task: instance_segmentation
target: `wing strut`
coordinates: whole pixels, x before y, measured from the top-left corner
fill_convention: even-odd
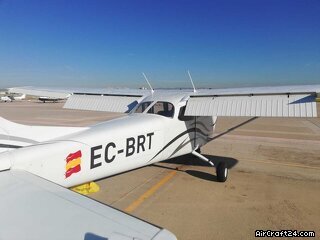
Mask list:
[[[196,147],[196,149],[192,151],[192,153],[191,154],[195,156],[201,160],[206,162],[210,164],[212,167],[216,167],[216,172],[217,180],[220,182],[224,182],[227,180],[228,174],[228,169],[226,165],[226,162],[222,161],[216,166],[215,166],[213,162],[201,154],[197,152],[198,147]]]

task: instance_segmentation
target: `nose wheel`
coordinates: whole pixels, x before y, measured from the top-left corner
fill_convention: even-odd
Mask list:
[[[225,182],[227,180],[228,174],[228,168],[226,166],[225,162],[220,162],[216,168],[216,169],[217,180],[220,182]]]

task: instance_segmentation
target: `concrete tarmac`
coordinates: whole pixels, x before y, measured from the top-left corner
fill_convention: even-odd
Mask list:
[[[216,138],[202,149],[202,153],[214,161],[226,161],[230,169],[228,181],[224,183],[216,182],[215,169],[191,156],[184,156],[115,176],[98,181],[102,191],[88,196],[139,217],[170,230],[180,239],[254,239],[255,230],[314,230],[318,239],[320,234],[320,118],[307,119],[271,118],[219,118],[216,131]],[[24,102],[0,103],[0,116],[12,121],[24,124],[35,125],[85,126],[120,116],[119,114],[70,110],[62,109],[63,103],[44,103],[22,101]]]

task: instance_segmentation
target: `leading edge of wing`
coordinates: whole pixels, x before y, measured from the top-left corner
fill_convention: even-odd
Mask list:
[[[198,91],[194,93],[191,89],[175,88],[165,88],[155,89],[155,93],[164,94],[174,94],[174,92],[185,93],[189,94],[193,97],[197,96],[210,95],[237,95],[260,94],[276,94],[299,93],[310,93],[314,92],[319,93],[320,91],[320,84],[314,84],[312,85],[298,85],[276,86],[252,87],[226,88],[217,89],[211,88],[201,88],[196,90]],[[26,86],[24,87],[16,87],[8,88],[8,91],[14,93],[30,94],[31,96],[33,92],[36,96],[45,95],[44,93],[61,94],[66,97],[73,94],[80,95],[95,95],[118,96],[127,96],[140,97],[150,95],[150,90],[146,89],[115,88],[64,88],[44,87],[40,87]]]
[[[131,239],[135,238],[140,239],[177,239],[171,232],[136,218],[125,213],[69,190],[30,173],[22,171],[9,170],[0,172],[0,213],[1,211],[0,224],[1,228],[0,235],[0,239]]]
[[[195,93],[191,93],[190,95],[191,97],[220,96],[230,96],[253,95],[262,95],[285,94],[295,94],[316,93],[320,93],[320,86],[319,84],[315,84],[313,85],[299,85],[277,86],[256,87],[234,88],[212,89],[200,89]]]

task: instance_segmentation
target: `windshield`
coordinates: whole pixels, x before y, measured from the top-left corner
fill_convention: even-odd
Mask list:
[[[152,102],[150,101],[146,102],[144,102],[140,103],[140,104],[136,109],[134,112],[137,113],[142,113],[149,107]]]

